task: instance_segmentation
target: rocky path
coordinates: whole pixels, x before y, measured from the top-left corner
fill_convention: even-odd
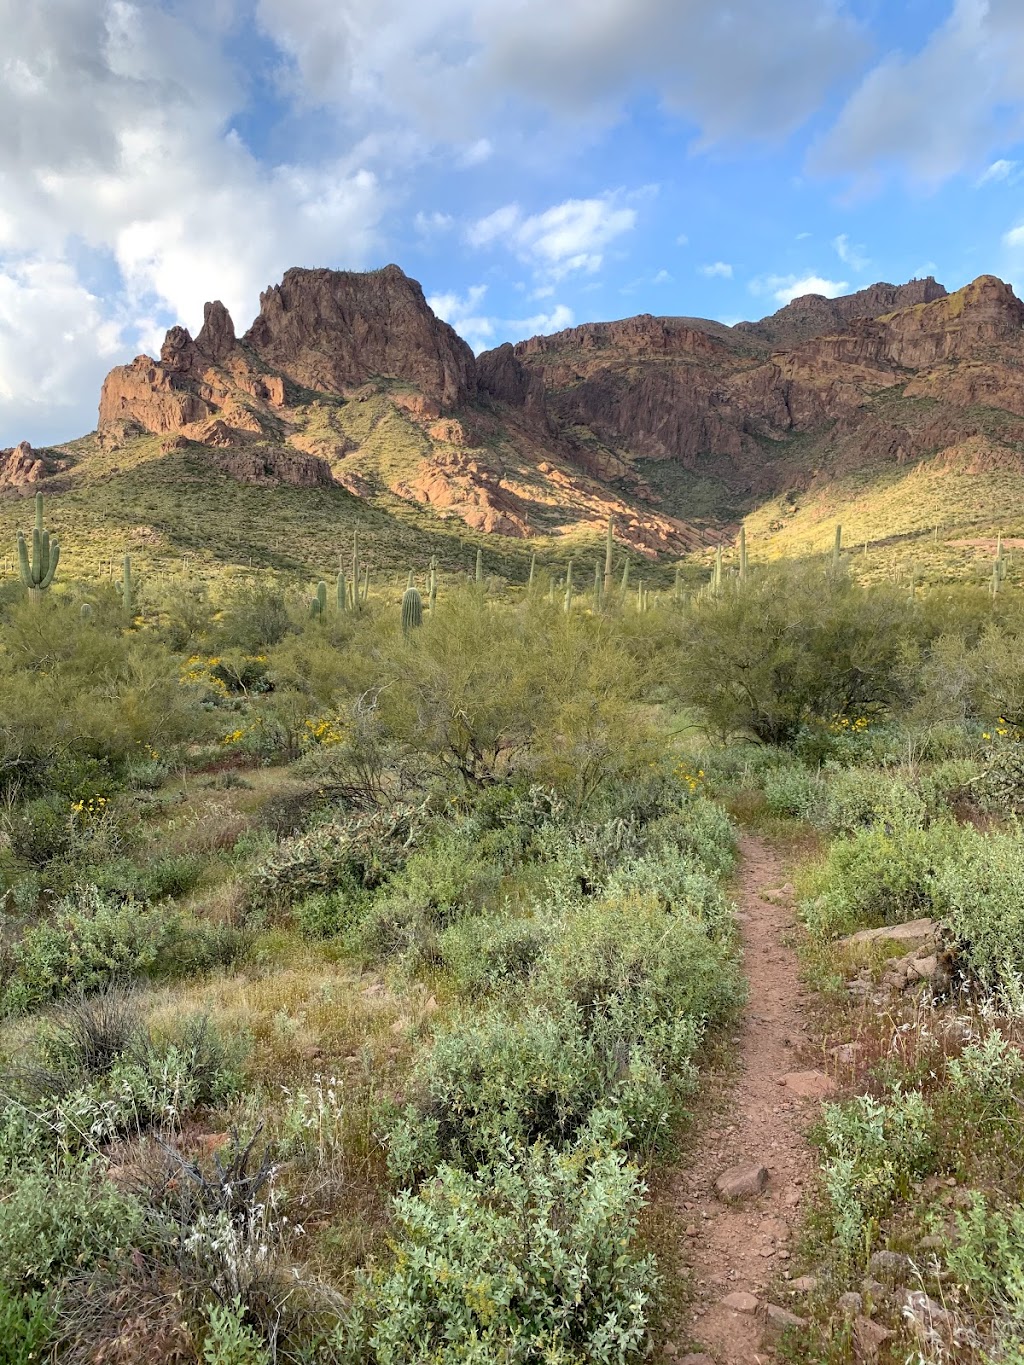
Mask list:
[[[739,1070],[718,1124],[701,1135],[698,1147],[683,1164],[674,1197],[684,1244],[683,1261],[691,1267],[695,1291],[691,1320],[677,1327],[678,1343],[697,1340],[702,1354],[683,1354],[683,1346],[669,1339],[666,1358],[681,1365],[751,1365],[772,1360],[771,1340],[785,1325],[784,1313],[799,1308],[798,1297],[791,1293],[771,1302],[768,1287],[788,1272],[790,1238],[816,1163],[805,1134],[831,1085],[804,1020],[806,995],[799,981],[797,955],[785,944],[793,924],[792,891],[777,855],[761,839],[749,834],[741,838],[739,878],[736,893],[750,996],[739,1032]]]

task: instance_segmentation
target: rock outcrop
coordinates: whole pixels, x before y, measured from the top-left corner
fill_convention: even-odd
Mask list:
[[[267,366],[309,389],[339,393],[374,376],[412,384],[443,413],[462,405],[476,392],[473,352],[450,326],[437,318],[427,304],[421,286],[392,264],[380,270],[365,273],[325,270],[289,269],[280,283],[261,294],[259,314],[243,340]]]
[[[29,443],[24,441],[12,448],[0,450],[0,490],[7,488],[16,489],[27,488],[67,468],[67,462],[47,452],[36,451]]]
[[[849,295],[830,299],[818,294],[801,295],[773,314],[757,322],[738,323],[736,330],[748,333],[776,348],[791,346],[820,335],[839,332],[857,318],[874,318],[893,311],[931,302],[947,296],[945,288],[930,276],[897,286],[885,283],[878,283]]]

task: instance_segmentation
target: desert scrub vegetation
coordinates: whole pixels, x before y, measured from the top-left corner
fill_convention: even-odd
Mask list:
[[[789,565],[696,597],[570,593],[540,572],[531,591],[506,592],[492,574],[459,585],[420,575],[422,619],[402,624],[404,577],[356,599],[352,582],[284,588],[273,574],[138,576],[130,608],[107,586],[56,581],[32,607],[11,593],[0,601],[0,877],[0,1246],[11,1249],[0,1310],[13,1358],[41,1350],[75,1363],[147,1359],[190,1362],[631,1361],[650,1349],[661,1275],[641,1231],[647,1181],[698,1099],[705,1040],[733,1017],[744,995],[726,886],[736,852],[724,803],[755,797],[761,812],[831,843],[801,884],[807,921],[818,941],[920,913],[941,920],[979,1007],[1008,1009],[1024,967],[1013,815],[1019,790],[1015,660],[1024,625],[1012,598],[860,589],[840,568]],[[962,1126],[955,1159],[946,1140],[964,1085],[989,1034],[980,1028],[936,1066],[937,1083],[882,1072],[861,1107],[828,1115],[822,1149],[835,1199],[836,1277],[853,1274],[918,1185],[974,1162],[983,1127]],[[1017,1083],[1004,1062],[987,1104],[1009,1133],[963,1246],[1013,1245],[1018,1194],[1010,1176]],[[978,1319],[1005,1322],[1014,1302],[1014,1258],[965,1251],[960,1281]]]

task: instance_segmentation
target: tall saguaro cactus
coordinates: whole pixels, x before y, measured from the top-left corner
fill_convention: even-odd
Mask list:
[[[36,493],[35,504],[35,523],[32,535],[32,552],[30,557],[24,534],[19,530],[17,537],[17,546],[21,578],[28,591],[30,599],[35,604],[41,603],[43,592],[51,586],[59,560],[60,548],[58,541],[50,539],[50,533],[43,527],[43,493]]]
[[[133,584],[130,556],[126,554],[122,560],[122,577],[120,582],[116,584],[116,589],[121,598],[123,613],[130,623],[134,617],[134,607]]]
[[[832,560],[832,567],[837,570],[841,564],[842,542],[842,528],[841,524],[837,524],[835,530],[835,535]]]
[[[604,595],[610,602],[613,592],[613,586],[614,518],[609,516],[607,525],[604,570]]]
[[[740,582],[746,582],[748,574],[748,563],[745,526],[741,525],[739,533],[739,553],[740,557],[739,572]]]

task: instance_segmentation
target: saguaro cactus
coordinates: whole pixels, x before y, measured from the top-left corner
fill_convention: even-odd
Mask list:
[[[134,607],[133,584],[130,556],[126,554],[122,560],[122,577],[120,582],[116,584],[116,589],[121,598],[122,611],[130,622],[134,616]]]
[[[60,551],[59,543],[55,540],[51,541],[50,534],[43,526],[43,493],[37,493],[35,500],[35,523],[32,535],[32,552],[30,557],[24,534],[20,530],[17,535],[17,544],[20,574],[31,601],[36,604],[41,603],[43,592],[51,586],[59,559]]]
[[[527,592],[532,592],[535,585],[536,567],[536,552],[531,554],[527,587]]]
[[[833,568],[837,569],[840,565],[841,561],[842,541],[842,529],[841,524],[837,524],[835,530],[835,536],[833,549],[832,564]]]
[[[336,605],[339,613],[343,613],[347,611],[348,607],[348,590],[345,575],[343,571],[339,571],[336,580]]]
[[[476,556],[475,575],[475,580],[477,584],[483,584],[483,568],[482,549],[478,548]]]
[[[613,590],[614,518],[609,515],[606,534],[604,573],[604,594],[610,600]]]
[[[429,607],[432,613],[436,606],[438,581],[437,578],[437,563],[436,556],[431,557],[429,569],[428,594]]]
[[[739,570],[740,581],[745,582],[748,575],[748,565],[746,539],[745,526],[741,525],[739,535],[739,553],[740,557]]]
[[[565,583],[566,587],[564,602],[564,610],[567,614],[571,611],[573,596],[573,559],[569,558]]]
[[[408,635],[410,631],[421,626],[423,622],[423,614],[422,601],[418,590],[411,585],[404,592],[401,605],[401,623],[403,634]]]

